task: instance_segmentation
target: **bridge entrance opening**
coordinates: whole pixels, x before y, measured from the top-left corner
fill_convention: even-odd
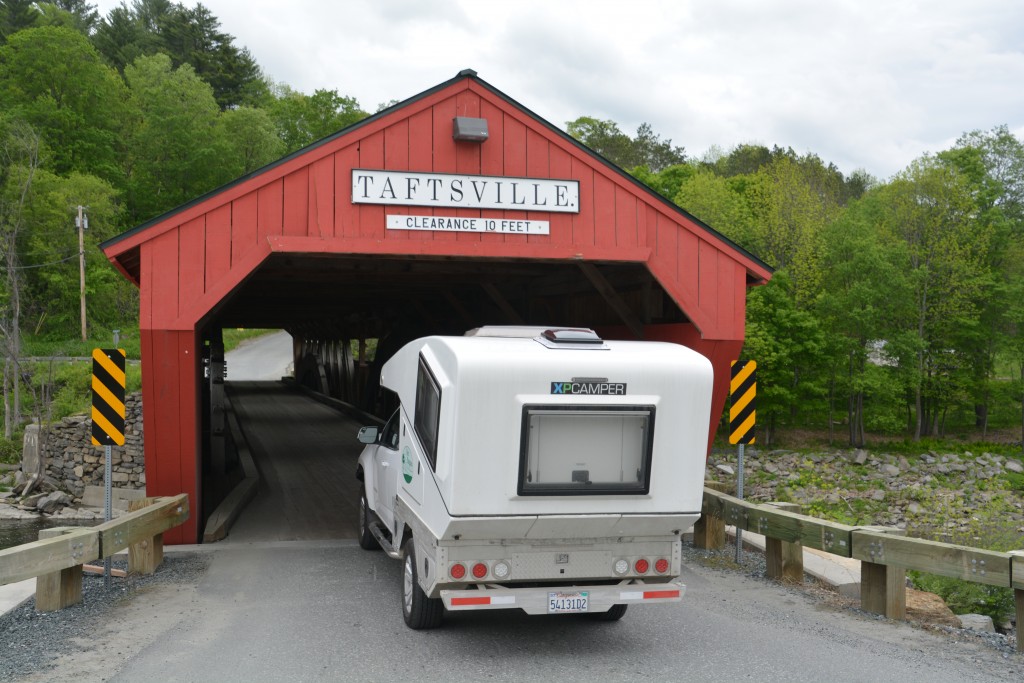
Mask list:
[[[406,342],[430,334],[460,335],[471,328],[492,324],[577,326],[609,330],[628,337],[646,325],[687,322],[683,313],[642,265],[304,256],[274,255],[226,299],[203,327],[204,370],[201,462],[205,539],[220,538],[218,507],[245,477],[245,450],[260,473],[257,498],[232,527],[232,535],[239,540],[354,538],[358,495],[354,466],[362,446],[354,439],[357,428],[371,418],[385,419],[389,410],[378,391],[379,367]],[[269,328],[283,331],[246,347],[272,349],[260,358],[272,367],[291,365],[290,376],[283,384],[262,369],[247,371],[224,362],[222,330],[229,328]],[[290,363],[273,363],[283,352],[290,356]]]

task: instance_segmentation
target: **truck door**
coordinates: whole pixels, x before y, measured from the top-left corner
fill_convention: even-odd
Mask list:
[[[396,410],[383,429],[380,440],[374,455],[374,465],[375,471],[374,484],[376,505],[375,512],[388,529],[393,531],[394,515],[394,503],[396,492],[396,479],[399,475],[399,434],[400,410]]]

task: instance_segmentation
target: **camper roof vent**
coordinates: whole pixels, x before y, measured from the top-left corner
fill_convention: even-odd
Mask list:
[[[537,337],[536,341],[549,348],[556,349],[605,349],[609,348],[599,336],[592,329],[572,328],[555,328],[546,330]]]

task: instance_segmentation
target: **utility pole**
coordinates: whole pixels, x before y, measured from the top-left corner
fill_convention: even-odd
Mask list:
[[[87,337],[86,320],[85,279],[85,262],[84,239],[84,230],[87,229],[87,217],[84,212],[85,207],[80,205],[77,207],[78,213],[76,224],[78,228],[79,245],[80,277],[80,303],[81,325],[81,333],[82,341],[86,341]]]

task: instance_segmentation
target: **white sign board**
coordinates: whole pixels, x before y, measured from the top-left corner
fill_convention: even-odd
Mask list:
[[[579,213],[579,182],[574,180],[535,179],[516,177],[486,176],[352,169],[352,203],[455,208]]]
[[[386,229],[394,230],[436,231],[534,235],[550,235],[550,225],[548,221],[470,217],[403,215],[387,215]]]

